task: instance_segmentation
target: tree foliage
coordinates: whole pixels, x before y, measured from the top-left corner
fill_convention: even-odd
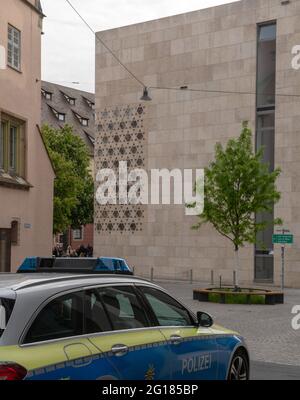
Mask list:
[[[93,221],[93,207],[94,185],[90,170],[90,157],[86,146],[82,139],[73,133],[72,127],[65,125],[62,129],[57,129],[44,125],[42,129],[42,133],[51,159],[53,164],[56,176],[54,187],[54,220],[53,229],[54,233],[60,233],[66,231],[67,227],[78,228]]]
[[[269,221],[264,220],[257,222],[255,215],[262,213],[271,213],[274,205],[281,198],[276,186],[276,181],[281,172],[279,168],[274,171],[270,172],[269,165],[263,163],[263,147],[256,154],[253,150],[252,135],[247,123],[244,123],[240,138],[229,140],[225,149],[219,142],[215,149],[215,160],[205,170],[205,191],[204,213],[200,215],[198,224],[193,227],[197,230],[204,223],[211,223],[218,232],[232,242],[236,252],[247,243],[255,243],[257,239],[257,233],[266,229],[268,224],[283,224],[280,219]]]

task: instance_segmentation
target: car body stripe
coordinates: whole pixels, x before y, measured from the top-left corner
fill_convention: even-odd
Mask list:
[[[68,367],[80,367],[87,363],[105,356],[112,357],[111,348],[114,344],[121,343],[127,345],[130,352],[160,346],[165,346],[172,343],[169,340],[162,340],[162,333],[168,339],[165,332],[167,331],[173,334],[179,329],[182,337],[185,342],[197,340],[201,340],[210,339],[216,337],[221,338],[235,335],[232,331],[217,327],[213,329],[203,332],[202,328],[190,327],[171,327],[162,327],[159,329],[155,328],[127,331],[113,332],[102,333],[98,335],[89,335],[89,337],[76,338],[52,342],[37,344],[33,346],[0,346],[0,361],[4,362],[9,361],[18,363],[30,371],[29,375],[40,375],[55,369],[62,369]],[[77,355],[72,359],[68,360],[64,350],[68,346],[75,343],[80,344],[89,349],[91,354],[82,356]]]

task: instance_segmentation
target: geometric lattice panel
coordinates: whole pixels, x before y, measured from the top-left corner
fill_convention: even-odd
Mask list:
[[[97,171],[108,168],[113,169],[118,177],[119,161],[127,161],[128,173],[133,169],[138,168],[145,168],[145,130],[144,126],[145,106],[141,104],[136,105],[120,106],[105,109],[96,115],[95,167]],[[129,232],[134,233],[142,230],[145,211],[145,206],[141,205],[110,205],[100,205],[96,202],[95,209],[95,223],[97,231],[109,233],[117,232],[124,233]]]

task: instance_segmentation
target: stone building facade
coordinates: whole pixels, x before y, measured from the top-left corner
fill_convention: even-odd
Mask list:
[[[96,169],[115,164],[121,160],[129,160],[132,166],[138,166],[146,169],[203,168],[213,159],[216,142],[224,143],[240,134],[242,121],[248,120],[255,135],[256,146],[265,145],[266,160],[272,169],[279,165],[283,170],[277,185],[283,196],[274,211],[274,216],[283,218],[284,224],[295,236],[295,243],[286,251],[286,282],[288,286],[300,287],[300,94],[300,71],[292,66],[294,45],[300,45],[300,1],[260,0],[243,0],[237,2],[102,32],[101,37],[140,80],[148,87],[152,102],[140,101],[143,89],[114,59],[100,43],[96,41],[96,110],[97,130],[95,152]],[[100,206],[96,203],[94,248],[97,255],[125,257],[140,276],[149,276],[152,267],[157,278],[189,279],[191,269],[195,279],[209,281],[213,270],[216,277],[222,275],[224,282],[232,282],[234,255],[231,243],[218,234],[208,225],[196,232],[190,229],[196,219],[185,215],[184,206],[173,205],[125,206]],[[267,249],[263,250],[250,245],[241,250],[240,282],[248,285],[259,282],[279,284],[281,271],[280,247],[271,245],[272,229],[263,234]]]

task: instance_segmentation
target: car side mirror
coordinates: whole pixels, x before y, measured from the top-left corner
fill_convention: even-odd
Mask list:
[[[214,323],[213,319],[208,313],[202,312],[197,312],[197,317],[198,325],[201,327],[210,328]]]

